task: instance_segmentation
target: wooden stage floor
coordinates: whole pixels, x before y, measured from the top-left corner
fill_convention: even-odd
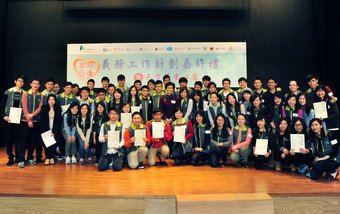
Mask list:
[[[340,195],[340,186],[339,177],[334,181],[321,180],[316,182],[295,173],[287,172],[277,172],[269,169],[260,171],[253,168],[245,168],[229,166],[222,168],[212,168],[208,166],[201,166],[197,167],[189,166],[173,166],[169,160],[170,166],[165,166],[147,167],[144,169],[133,170],[125,168],[120,172],[114,172],[110,170],[103,172],[98,172],[95,165],[66,165],[62,162],[52,166],[45,166],[43,163],[35,166],[27,166],[23,170],[14,165],[10,167],[6,166],[7,158],[4,148],[0,148],[0,195],[5,196],[15,195],[32,196],[48,195],[53,196],[87,196],[142,195],[179,195],[202,194],[222,194],[245,193],[266,193],[277,196],[284,195]]]

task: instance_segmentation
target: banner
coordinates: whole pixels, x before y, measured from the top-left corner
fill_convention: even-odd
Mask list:
[[[188,80],[188,86],[193,87],[195,81],[200,81],[204,75],[209,75],[219,88],[222,86],[222,79],[228,77],[231,81],[231,87],[239,87],[237,82],[240,77],[247,77],[246,46],[245,42],[225,42],[202,43],[109,43],[87,44],[68,44],[67,51],[67,80],[73,82],[78,83],[80,86],[85,85],[88,79],[94,79],[99,87],[102,76],[106,76],[110,78],[110,82],[116,84],[118,74],[124,74],[126,78],[126,85],[131,86],[135,80],[140,79],[144,85],[149,79],[162,80],[163,75],[169,74],[172,82],[178,86],[178,79],[185,76]]]

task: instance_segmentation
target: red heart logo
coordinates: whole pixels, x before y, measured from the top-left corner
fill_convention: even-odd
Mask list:
[[[87,80],[95,77],[99,71],[100,67],[100,63],[96,60],[90,59],[91,60],[86,60],[83,58],[76,58],[75,60],[74,58],[73,65],[74,71],[78,77],[79,78],[85,83],[87,82]]]

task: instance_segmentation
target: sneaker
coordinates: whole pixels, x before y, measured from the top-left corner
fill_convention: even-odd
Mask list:
[[[8,163],[7,161],[7,166],[11,166],[15,163],[13,158],[9,158]]]
[[[309,172],[308,174],[307,172],[306,177],[311,178],[311,176]]]
[[[79,162],[80,165],[84,165],[84,160],[85,159],[81,158],[80,157]]]
[[[50,164],[50,160],[48,159],[45,160],[45,165],[49,165]]]
[[[338,175],[339,174],[337,170],[333,173],[330,173],[331,177],[335,180]]]
[[[275,168],[275,164],[273,160],[269,160],[268,163],[268,167],[272,169]]]
[[[36,161],[32,160],[28,160],[27,163],[30,165],[36,165]]]
[[[77,162],[77,158],[76,160],[75,156],[72,156],[71,161],[72,164],[76,164]]]
[[[92,159],[91,157],[88,157],[88,162],[89,164],[93,164]]]
[[[24,168],[25,164],[24,166],[24,162],[19,162],[18,165],[19,168]]]
[[[57,161],[59,162],[63,161],[64,157],[62,156],[57,156]]]
[[[280,171],[281,171],[281,163],[280,162],[276,162],[275,165],[275,170]]]
[[[295,165],[291,164],[290,167],[291,172],[296,172],[296,168]]]
[[[53,164],[51,165],[55,164],[55,161],[52,157],[50,160],[50,164]]]
[[[305,173],[307,168],[308,168],[308,165],[304,164],[305,165],[300,165],[299,170],[298,168],[298,173],[303,174]]]
[[[144,162],[140,162],[138,168],[140,169],[144,169],[145,167],[143,163]]]
[[[70,164],[71,162],[71,161],[70,157],[66,157],[65,162],[65,164]]]

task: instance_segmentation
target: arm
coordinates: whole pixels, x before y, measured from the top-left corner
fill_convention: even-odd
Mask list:
[[[124,146],[127,148],[131,147],[133,142],[130,141],[131,137],[129,132],[127,128],[126,128],[124,132]]]
[[[150,143],[151,136],[150,131],[150,130],[147,126],[146,128],[146,136],[147,140],[146,145],[149,145]]]
[[[194,133],[193,126],[191,122],[192,121],[188,121],[187,125],[188,133],[185,138],[186,140],[187,141],[191,139],[193,137]]]
[[[67,114],[65,114],[63,120],[64,126],[64,130],[66,134],[68,137],[72,136],[71,132],[71,128],[70,127],[67,123]]]
[[[84,134],[82,130],[79,126],[78,121],[76,123],[77,131],[82,140],[85,141],[86,139]]]
[[[191,99],[189,99],[188,104],[187,111],[184,117],[187,121],[188,119],[188,118],[190,115],[192,111],[193,107],[193,100]]]
[[[252,130],[249,128],[248,127],[246,138],[246,140],[238,144],[237,145],[238,150],[239,148],[249,146],[250,142],[252,138]]]
[[[27,99],[27,92],[24,92],[22,96],[22,109],[24,116],[25,114],[26,120],[27,118],[30,113],[28,112],[27,103],[28,102]],[[29,121],[28,119],[27,121]]]
[[[90,126],[88,130],[86,132],[86,141],[89,142],[92,130],[93,124],[93,117],[91,117],[90,122]]]
[[[173,138],[170,124],[168,123],[167,122],[165,127],[164,134],[164,139],[167,143],[168,142]]]
[[[98,138],[99,142],[103,143],[107,141],[106,140],[104,134],[104,125],[106,124],[102,124],[101,129],[100,127],[99,137]]]
[[[44,98],[42,94],[41,95],[41,99],[37,109],[31,114],[34,116],[36,116],[40,113],[42,105],[43,105],[43,100]]]

